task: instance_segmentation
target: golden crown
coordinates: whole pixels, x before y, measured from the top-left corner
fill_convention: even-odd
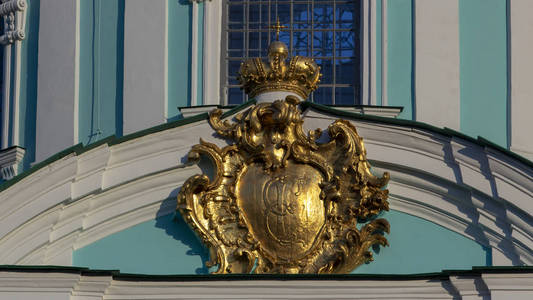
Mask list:
[[[279,33],[280,29],[285,27],[280,25],[278,20],[277,24],[271,28],[276,29],[277,40],[271,43],[268,48],[268,60],[257,58],[251,58],[241,63],[240,69],[237,78],[240,82],[241,86],[250,97],[254,97],[259,94],[270,91],[286,91],[295,93],[304,99],[308,97],[310,93],[316,89],[321,77],[320,68],[312,58],[297,56],[292,57],[286,65],[286,60],[288,56],[288,49],[287,45],[279,40]]]

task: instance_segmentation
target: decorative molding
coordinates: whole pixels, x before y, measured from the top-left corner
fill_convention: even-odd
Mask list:
[[[3,19],[4,31],[0,37],[0,44],[4,46],[3,69],[3,77],[2,122],[2,137],[1,146],[3,150],[10,145],[18,145],[19,125],[19,104],[20,86],[21,46],[20,41],[25,38],[25,19],[27,5],[26,0],[3,0],[0,6],[0,15]],[[12,116],[9,115],[10,109],[10,97],[12,93],[13,101]],[[8,139],[9,135],[9,123],[13,124],[11,133],[12,139],[10,144]],[[11,62],[14,59],[13,72],[11,72]],[[11,89],[12,79],[15,87]],[[6,175],[3,169],[2,176]],[[13,52],[11,46],[14,45],[14,50]],[[12,58],[12,51],[14,54]]]
[[[401,113],[402,109],[401,107],[377,106],[332,106],[338,110],[353,113],[358,113],[366,115],[371,115],[383,117],[396,118]],[[222,109],[224,113],[232,108],[230,107],[223,107],[216,105],[203,105],[205,106],[187,107],[179,107],[180,112],[185,118],[193,116],[200,114],[207,113],[216,108]]]
[[[19,164],[21,163],[25,153],[25,149],[21,147],[17,146],[12,147],[0,150],[0,175],[3,180],[9,180],[18,174],[19,168]]]
[[[24,13],[27,5],[25,0],[3,0],[0,6],[0,17],[4,17],[4,31],[0,37],[0,44],[6,45],[8,44],[12,44],[16,41],[19,41],[25,38],[25,34],[24,32],[25,26],[25,22]]]
[[[82,268],[44,267],[4,267],[0,272],[0,298],[5,299],[74,299],[165,299],[179,295],[180,299],[265,299],[265,290],[268,290],[268,299],[354,299],[354,295],[362,299],[529,299],[533,291],[533,275],[531,270],[487,268],[458,271],[445,271],[433,274],[399,275],[367,275],[329,276],[262,277],[258,275],[248,277],[202,276],[198,275],[186,276],[161,276],[122,274],[117,271],[101,271]]]
[[[182,160],[201,135],[206,141],[224,147],[226,142],[210,134],[212,130],[204,119],[196,122],[146,135],[117,144],[104,144],[80,154],[72,153],[32,173],[0,193],[0,264],[45,264],[70,261],[72,251],[125,228],[173,211],[178,190],[184,179],[201,172],[197,166],[184,165]],[[389,186],[391,208],[426,219],[493,249],[494,264],[507,265],[533,264],[533,169],[506,155],[460,138],[445,136],[438,133],[408,126],[358,120],[352,121],[363,138],[375,171],[392,173]],[[304,129],[326,128],[338,116],[322,113],[310,109],[305,112]]]

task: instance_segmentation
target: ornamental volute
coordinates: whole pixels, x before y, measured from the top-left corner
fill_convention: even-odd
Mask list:
[[[286,91],[297,93],[274,101],[259,103],[236,115],[233,122],[221,119],[221,110],[213,110],[209,116],[209,123],[218,136],[229,141],[230,145],[221,148],[214,144],[203,141],[193,147],[188,156],[189,160],[196,161],[202,155],[210,159],[215,173],[212,179],[203,174],[193,176],[186,181],[180,190],[177,209],[211,252],[208,266],[217,266],[216,273],[348,273],[358,266],[373,260],[370,248],[374,245],[389,245],[382,233],[389,232],[389,223],[384,219],[375,217],[381,212],[389,209],[387,200],[388,192],[385,188],[389,178],[388,172],[380,178],[371,173],[363,141],[352,124],[345,120],[335,120],[323,134],[319,128],[304,134],[302,114],[297,104],[317,87],[320,76],[319,68],[311,58],[292,57],[288,65],[284,63],[288,53],[285,43],[277,41],[270,44],[268,62],[252,58],[242,64],[239,76],[245,90],[251,96],[267,91]],[[321,144],[316,141],[325,133],[330,140]]]

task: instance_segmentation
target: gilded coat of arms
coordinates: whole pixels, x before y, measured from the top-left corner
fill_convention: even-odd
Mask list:
[[[389,224],[386,220],[373,218],[380,212],[388,209],[388,191],[384,188],[390,176],[386,173],[380,178],[371,173],[363,142],[352,123],[339,119],[329,126],[327,133],[330,141],[321,143],[316,140],[324,134],[318,129],[305,134],[302,127],[303,121],[298,105],[301,98],[290,95],[270,103],[259,103],[234,117],[236,122],[222,121],[220,110],[211,111],[209,122],[218,135],[230,141],[230,145],[222,148],[202,140],[189,152],[189,159],[194,160],[205,154],[212,162],[215,173],[211,181],[207,175],[195,175],[185,182],[178,196],[178,209],[192,228],[211,251],[208,266],[218,266],[217,273],[348,273],[361,264],[372,260],[371,245],[388,245],[383,233],[389,231]],[[242,64],[240,77],[244,87],[255,91],[275,89],[293,91],[304,96],[314,89],[319,79],[319,68],[308,58],[292,57],[288,68],[284,62],[286,55],[281,42],[276,42],[269,49],[269,64],[257,59]]]

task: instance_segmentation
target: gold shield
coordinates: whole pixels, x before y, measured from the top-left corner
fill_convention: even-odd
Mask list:
[[[342,273],[349,272],[361,264],[373,260],[369,248],[374,245],[389,245],[382,232],[390,232],[387,220],[373,218],[380,212],[388,209],[388,191],[384,188],[388,181],[387,172],[381,179],[371,173],[363,142],[350,122],[337,119],[328,129],[329,142],[321,143],[315,142],[322,133],[319,129],[304,134],[302,127],[303,122],[296,97],[289,96],[282,100],[258,104],[237,115],[235,123],[220,120],[221,110],[215,110],[210,115],[210,123],[217,134],[233,142],[224,148],[200,140],[200,144],[193,146],[188,158],[195,160],[204,155],[212,161],[215,174],[212,180],[205,175],[194,175],[184,183],[178,196],[178,209],[188,223],[210,250],[210,260],[208,266],[218,265],[217,273]]]
[[[279,169],[274,172],[265,171],[261,164],[254,163],[243,170],[236,192],[237,202],[250,229],[251,233],[255,236],[265,254],[278,260],[293,261],[301,260],[309,253],[325,223],[325,210],[324,203],[320,198],[320,185],[322,177],[319,171],[308,165],[295,164],[290,161],[286,168]]]

